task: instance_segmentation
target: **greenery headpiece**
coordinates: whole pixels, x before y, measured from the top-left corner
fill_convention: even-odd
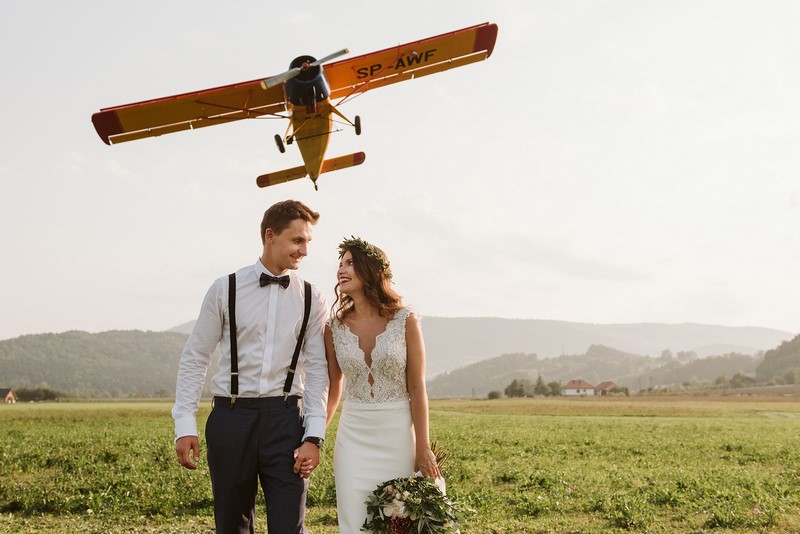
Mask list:
[[[341,258],[348,249],[355,248],[361,251],[368,258],[377,264],[387,278],[391,278],[392,275],[389,269],[390,266],[388,260],[370,243],[360,238],[351,235],[351,238],[345,238],[339,245],[339,258]]]

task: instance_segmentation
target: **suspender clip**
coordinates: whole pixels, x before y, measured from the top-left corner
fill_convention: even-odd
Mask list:
[[[231,398],[230,407],[231,411],[234,407],[236,402],[237,397],[236,395],[232,395]]]

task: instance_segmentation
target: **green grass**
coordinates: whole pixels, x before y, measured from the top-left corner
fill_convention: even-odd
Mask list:
[[[658,399],[633,397],[608,399],[543,399],[483,401],[432,401],[431,406],[432,437],[452,453],[446,468],[449,492],[476,510],[467,523],[464,532],[506,534],[545,532],[800,532],[800,448],[797,443],[800,426],[800,403],[790,399]],[[209,474],[203,463],[195,473],[180,468],[175,459],[169,403],[116,403],[108,404],[43,404],[0,406],[0,532],[213,532]],[[312,533],[337,533],[331,455],[335,428],[330,428],[322,464],[311,480],[307,526]],[[259,509],[258,531],[266,532],[263,512]],[[199,416],[202,425],[208,407]]]

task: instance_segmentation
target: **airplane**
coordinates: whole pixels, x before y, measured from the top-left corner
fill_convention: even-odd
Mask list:
[[[361,135],[361,121],[358,115],[351,121],[337,109],[343,103],[372,89],[470,64],[487,59],[493,51],[498,31],[497,24],[485,23],[335,62],[328,62],[350,52],[344,49],[319,59],[306,55],[299,56],[290,63],[289,70],[275,76],[152,100],[101,109],[91,116],[97,135],[108,145],[246,119],[272,117],[290,119],[284,135],[276,134],[273,138],[281,154],[296,140],[304,165],[258,176],[256,182],[259,187],[265,187],[309,176],[316,190],[320,174],[361,164],[366,159],[363,151],[325,160],[330,134],[335,131],[334,121],[351,126],[357,135]]]

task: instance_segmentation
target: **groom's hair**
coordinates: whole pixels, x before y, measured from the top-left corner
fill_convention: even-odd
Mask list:
[[[272,205],[264,214],[260,227],[262,244],[265,242],[265,233],[267,228],[272,229],[275,234],[280,234],[294,219],[301,219],[315,225],[319,219],[320,215],[301,202],[294,200],[285,200]]]

